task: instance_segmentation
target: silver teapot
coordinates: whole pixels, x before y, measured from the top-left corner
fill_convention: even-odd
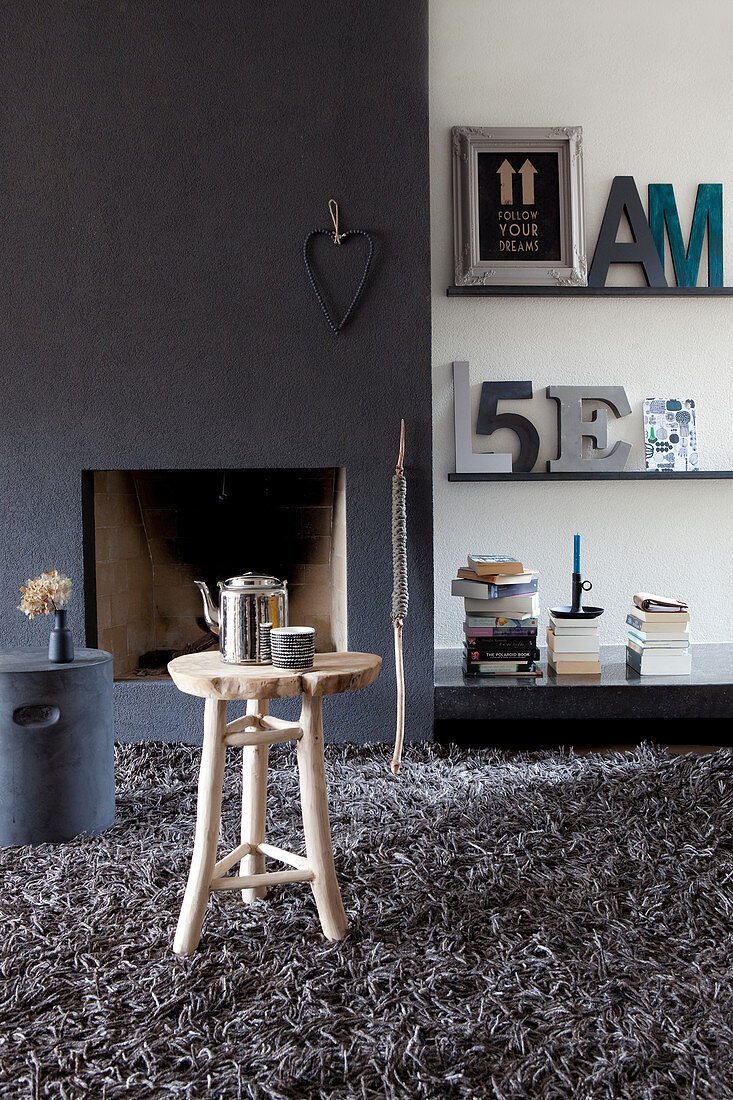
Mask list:
[[[218,583],[220,594],[219,609],[214,604],[207,584],[202,581],[194,581],[203,596],[205,621],[210,630],[219,636],[219,647],[222,661],[235,664],[270,664],[269,638],[263,638],[262,624],[270,623],[275,627],[288,626],[288,603],[287,582],[273,577],[255,574],[250,572]]]

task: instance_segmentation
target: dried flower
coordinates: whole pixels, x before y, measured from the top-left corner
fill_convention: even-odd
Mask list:
[[[48,614],[66,606],[70,600],[72,588],[72,583],[70,579],[54,568],[43,572],[38,578],[27,580],[26,585],[20,587],[22,599],[18,609],[23,611],[31,621],[37,614]]]

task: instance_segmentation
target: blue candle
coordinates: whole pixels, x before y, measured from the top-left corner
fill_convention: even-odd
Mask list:
[[[580,535],[576,533],[574,536],[574,573],[580,574],[581,570],[580,563]]]

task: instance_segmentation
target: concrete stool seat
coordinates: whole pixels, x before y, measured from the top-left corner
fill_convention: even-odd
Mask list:
[[[173,946],[175,953],[187,956],[197,948],[211,890],[241,890],[245,903],[265,895],[268,885],[310,882],[325,937],[334,941],[343,937],[347,924],[335,871],[331,841],[324,762],[322,697],[367,686],[378,678],[382,658],[372,654],[332,653],[316,655],[313,668],[302,671],[281,670],[268,666],[225,664],[216,651],[178,657],[167,668],[180,691],[205,698],[204,739],[198,785],[197,816],[192,861]],[[268,752],[271,744],[296,740],[306,857],[265,843]],[[243,748],[243,788],[240,844],[217,862],[226,749],[229,745]],[[269,716],[269,699],[302,696],[301,715],[297,724]],[[226,723],[226,702],[247,699],[247,715]],[[290,869],[265,872],[265,857],[284,863]],[[227,874],[239,862],[239,875]]]
[[[48,660],[48,646],[41,648],[0,649],[0,846],[66,842],[79,834],[96,835],[113,825],[115,814],[113,684],[113,658],[108,652],[77,647],[73,662],[57,663]]]

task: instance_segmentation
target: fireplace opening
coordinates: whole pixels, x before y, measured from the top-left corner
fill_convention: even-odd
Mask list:
[[[87,471],[84,475],[84,558],[87,644],[113,653],[115,679],[167,678],[166,665],[176,655],[217,647],[217,638],[205,627],[202,599],[193,581],[205,580],[217,600],[217,581],[249,571],[271,575],[288,581],[290,624],[316,628],[316,649],[321,652],[347,649],[346,587],[346,516],[345,471],[343,467],[308,469]]]

